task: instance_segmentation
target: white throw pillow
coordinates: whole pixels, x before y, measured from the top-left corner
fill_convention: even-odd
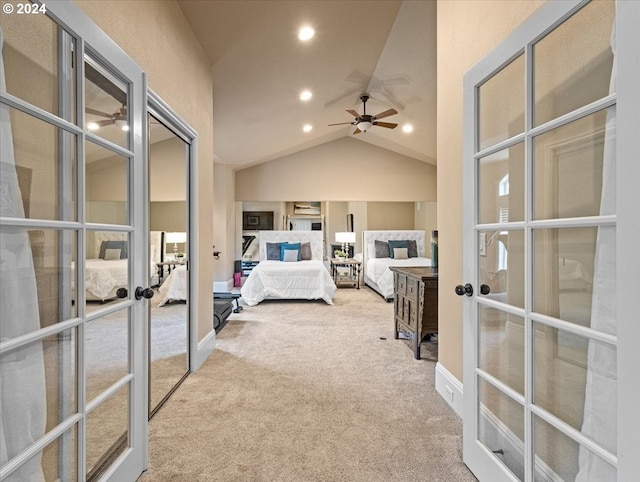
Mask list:
[[[107,260],[119,260],[121,256],[121,249],[106,249],[104,259]]]
[[[394,251],[394,259],[408,259],[408,248],[394,248],[393,253]]]
[[[286,262],[297,262],[298,260],[298,250],[294,250],[288,249],[290,250],[284,250],[283,255],[283,261]]]

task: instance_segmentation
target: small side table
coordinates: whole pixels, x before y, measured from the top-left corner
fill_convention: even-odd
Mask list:
[[[349,277],[347,283],[355,285],[360,290],[360,274],[362,263],[352,258],[341,260],[332,257],[331,262],[331,274],[337,287],[344,283],[344,280],[339,280],[338,275],[338,267],[345,267],[349,269]]]

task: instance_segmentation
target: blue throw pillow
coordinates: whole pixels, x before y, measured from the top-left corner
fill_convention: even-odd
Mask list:
[[[298,251],[297,260],[300,261],[300,257],[301,243],[282,243],[280,249],[281,249],[280,256],[280,261],[284,261],[284,252],[287,250],[296,250]]]
[[[394,249],[397,248],[404,248],[409,249],[409,244],[408,240],[389,240],[388,243],[389,247],[390,257],[393,258],[394,256]]]

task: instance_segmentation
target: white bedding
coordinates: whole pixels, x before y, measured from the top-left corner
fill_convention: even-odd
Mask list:
[[[336,290],[336,286],[322,261],[316,260],[289,262],[263,260],[253,269],[241,289],[242,298],[249,306],[253,306],[266,299],[304,299],[308,300],[321,299],[331,305]]]
[[[372,258],[367,261],[366,270],[368,278],[376,284],[379,289],[380,294],[385,298],[389,298],[393,297],[394,289],[394,282],[393,273],[388,267],[395,266],[427,267],[431,266],[431,259],[422,257],[413,257],[415,258],[403,259],[381,258]]]
[[[188,272],[185,265],[181,265],[172,270],[170,274],[160,287],[159,292],[161,299],[159,306],[162,306],[170,301],[181,301],[187,299],[187,278]]]
[[[363,277],[365,284],[375,290],[386,299],[392,299],[394,294],[393,283],[393,273],[389,270],[389,266],[404,266],[427,267],[431,266],[431,259],[426,257],[426,233],[422,230],[384,230],[382,231],[363,231],[363,264],[364,272]],[[375,241],[392,241],[406,240],[415,241],[418,256],[407,259],[383,258],[375,258]]]
[[[121,287],[127,287],[128,275],[128,259],[111,260],[97,259],[87,259],[85,265],[85,286],[87,294],[87,299],[101,300],[102,301],[112,298],[116,296],[116,290]]]

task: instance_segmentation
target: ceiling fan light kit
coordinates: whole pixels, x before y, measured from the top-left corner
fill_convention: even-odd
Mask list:
[[[361,132],[367,132],[371,127],[376,126],[392,129],[396,127],[397,123],[382,122],[378,122],[379,119],[397,114],[396,109],[390,109],[373,116],[366,114],[366,102],[370,97],[367,93],[360,95],[360,99],[363,103],[363,114],[361,115],[353,109],[346,109],[347,112],[355,117],[354,121],[341,123],[329,124],[329,126],[342,125],[355,125],[356,128],[353,134],[357,134]]]

